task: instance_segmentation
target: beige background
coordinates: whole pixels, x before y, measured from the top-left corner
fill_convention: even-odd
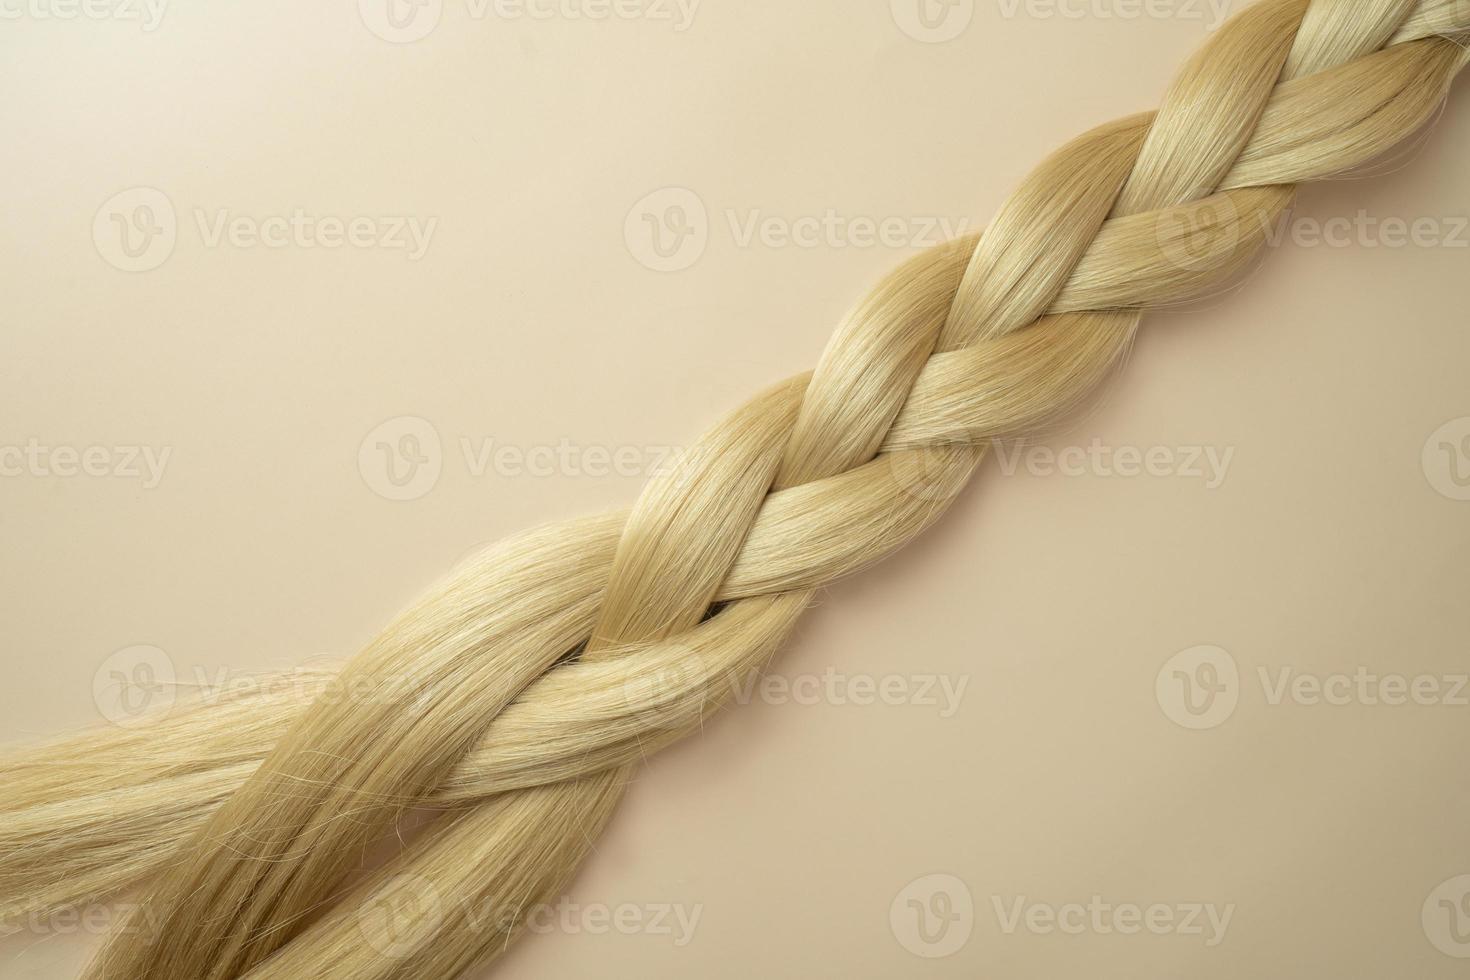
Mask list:
[[[631,502],[639,474],[595,476],[596,452],[540,476],[471,468],[463,446],[620,448],[638,471],[767,382],[812,365],[844,308],[938,219],[982,224],[1027,169],[1063,140],[1101,121],[1156,104],[1174,69],[1208,34],[1209,5],[1090,3],[1081,17],[1043,16],[1051,6],[961,0],[942,44],[907,34],[885,0],[703,0],[685,30],[645,2],[638,17],[535,19],[447,0],[435,29],[410,44],[382,39],[373,4],[259,1],[170,7],[159,23],[23,14],[0,25],[0,168],[8,178],[0,332],[0,446],[143,447],[170,454],[161,480],[64,474],[65,458],[0,478],[6,634],[0,736],[13,743],[98,720],[93,678],[120,649],[157,646],[181,679],[288,666],[320,653],[350,654],[400,605],[477,545],[534,523]],[[772,670],[790,679],[835,672],[921,691],[928,677],[966,685],[953,713],[929,703],[856,704],[850,696],[755,699],[650,764],[568,896],[579,910],[670,907],[700,916],[690,942],[649,927],[629,936],[561,926],[526,940],[503,962],[500,977],[1445,978],[1465,975],[1470,903],[1457,945],[1448,915],[1470,872],[1467,690],[1432,705],[1271,703],[1279,673],[1439,677],[1445,695],[1469,668],[1470,506],[1446,467],[1470,417],[1465,303],[1470,97],[1463,86],[1423,146],[1372,178],[1307,188],[1295,220],[1429,218],[1437,242],[1397,247],[1358,231],[1341,247],[1287,241],[1236,289],[1191,309],[1154,314],[1128,367],[1097,410],[1041,446],[1165,447],[1163,475],[1124,476],[1101,464],[1067,476],[1030,455],[1009,476],[992,460],[937,530],[885,565],[829,591]],[[436,220],[427,251],[209,243],[198,216],[261,219],[300,210],[317,217]],[[1204,935],[1005,929],[1015,903],[1055,908],[1092,901],[1233,909],[1222,942]],[[438,483],[414,500],[390,501],[371,431],[404,415],[425,419],[440,439]],[[827,213],[898,222],[902,243],[806,247],[738,237],[752,213],[786,223]],[[1178,669],[1197,677],[1199,645],[1220,646],[1238,669],[1233,715],[1205,731],[1179,726]],[[177,243],[156,268],[126,273],[112,214],[134,217],[138,187],[160,190],[174,210]],[[71,977],[94,936],[35,928],[0,943],[0,977]],[[690,189],[707,214],[704,251],[688,269],[655,272],[643,214],[678,223],[667,187]],[[1207,487],[1183,446],[1233,452],[1222,483]],[[914,898],[928,914],[932,944],[916,937]],[[418,430],[390,422],[388,444]]]

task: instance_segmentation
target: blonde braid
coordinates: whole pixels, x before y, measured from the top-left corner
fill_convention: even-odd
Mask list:
[[[1258,253],[1301,181],[1330,177],[1384,153],[1426,122],[1470,58],[1448,34],[1470,30],[1470,7],[1461,0],[1265,0],[1232,19],[1182,71],[1160,109],[1089,131],[1044,162],[1005,203],[986,232],[920,254],[890,275],[840,325],[816,370],[767,390],[706,434],[672,471],[653,480],[630,513],[558,524],[500,543],[419,602],[343,670],[344,687],[380,695],[346,700],[273,694],[234,707],[257,718],[247,749],[224,750],[232,731],[208,710],[167,721],[190,734],[201,755],[164,760],[123,781],[104,769],[148,744],[130,734],[87,744],[95,768],[67,781],[46,773],[83,752],[72,742],[11,764],[0,832],[0,909],[16,911],[81,897],[58,880],[63,867],[99,891],[159,869],[142,912],[159,929],[120,932],[91,971],[107,978],[447,977],[496,955],[524,925],[524,912],[563,888],[644,755],[689,733],[784,639],[816,589],[884,557],[934,522],[968,480],[990,440],[1023,432],[1070,409],[1121,361],[1144,308],[1189,300],[1225,283]],[[360,848],[390,832],[410,807],[452,805],[442,825],[345,896],[338,894]],[[362,913],[410,887],[428,890],[440,912],[390,950],[363,940]],[[106,806],[123,800],[148,846],[124,872],[102,868],[119,843]],[[150,823],[148,807],[180,791],[166,817]],[[82,827],[74,841],[55,839],[69,813]]]

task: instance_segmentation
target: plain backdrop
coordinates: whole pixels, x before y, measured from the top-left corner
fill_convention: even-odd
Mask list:
[[[229,3],[88,8],[35,0],[0,25],[0,170],[6,177],[0,317],[0,587],[5,609],[0,737],[12,744],[106,720],[105,681],[148,665],[195,684],[353,651],[414,595],[480,545],[539,522],[629,504],[658,460],[767,383],[812,366],[842,312],[888,268],[963,224],[978,229],[1043,154],[1092,125],[1157,104],[1175,69],[1210,34],[1212,4],[969,2],[918,9],[904,0],[721,0],[525,6],[452,0],[388,12],[372,1]],[[1373,175],[1305,188],[1290,229],[1238,286],[1191,308],[1152,313],[1130,362],[1090,413],[988,464],[935,530],[883,565],[826,591],[770,671],[775,680],[648,765],[556,915],[501,962],[497,977],[1369,978],[1462,976],[1470,950],[1470,781],[1466,775],[1470,657],[1470,333],[1466,333],[1470,112],[1463,83],[1428,136]],[[0,943],[0,978],[73,977],[96,934],[34,923]]]

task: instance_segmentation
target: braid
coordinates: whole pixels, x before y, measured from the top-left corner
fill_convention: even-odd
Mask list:
[[[1425,125],[1470,57],[1451,35],[1470,30],[1470,5],[1460,0],[1262,0],[1229,21],[1182,70],[1159,109],[1098,127],[1061,148],[1024,180],[984,231],[925,251],[891,273],[843,319],[814,371],[781,382],[737,409],[646,487],[631,511],[551,525],[497,544],[432,591],[334,676],[170,717],[150,732],[125,732],[52,747],[0,769],[12,783],[0,808],[0,915],[61,905],[157,872],[140,911],[152,928],[120,931],[92,965],[95,978],[439,978],[497,956],[525,925],[525,911],[563,889],[646,755],[691,733],[778,649],[817,589],[887,556],[934,523],[967,482],[993,439],[1019,435],[1071,410],[1120,365],[1146,308],[1194,299],[1226,283],[1256,257],[1302,181],[1330,178],[1386,152]],[[433,830],[364,881],[343,885],[363,847],[388,835],[411,808],[444,808]],[[434,907],[391,945],[364,941],[365,914],[425,894]],[[159,747],[186,735],[189,755]]]

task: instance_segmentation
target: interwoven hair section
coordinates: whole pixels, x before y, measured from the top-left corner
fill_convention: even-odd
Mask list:
[[[1466,60],[1470,5],[1462,0],[1262,0],[1229,21],[1182,70],[1158,108],[1086,132],[1044,161],[1003,204],[985,232],[924,251],[891,273],[842,320],[815,370],[767,389],[706,433],[672,470],[653,479],[631,511],[551,525],[497,544],[428,594],[337,673],[172,715],[148,729],[95,733],[39,750],[0,767],[0,917],[37,913],[143,882],[136,924],[113,937],[89,970],[94,978],[446,978],[494,958],[524,929],[527,910],[563,889],[647,754],[689,734],[780,646],[816,590],[881,559],[933,524],[967,482],[993,439],[1016,436],[1067,413],[1121,363],[1146,308],[1189,301],[1225,285],[1259,254],[1301,182],[1337,176],[1390,150],[1430,120]],[[408,890],[431,895],[433,910],[389,945],[366,936],[364,912]],[[372,874],[354,877],[362,851],[425,806],[445,811],[429,831]]]

